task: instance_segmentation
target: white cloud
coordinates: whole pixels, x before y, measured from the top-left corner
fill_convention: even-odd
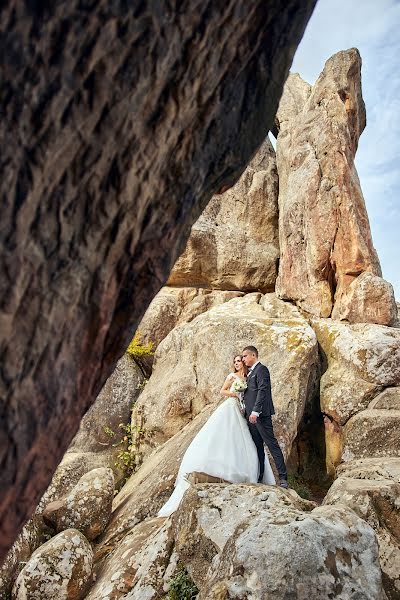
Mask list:
[[[297,72],[308,82],[314,83],[328,58],[336,52],[356,46],[361,54],[363,62],[362,74],[363,94],[367,110],[367,126],[360,140],[356,162],[369,215],[374,242],[380,258],[384,277],[394,285],[397,297],[400,298],[400,243],[400,171],[399,167],[400,145],[400,72],[398,66],[398,57],[400,53],[400,2],[395,0],[319,0],[294,60],[292,71]]]

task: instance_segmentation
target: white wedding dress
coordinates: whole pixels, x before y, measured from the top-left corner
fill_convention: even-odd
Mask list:
[[[191,486],[186,478],[190,473],[199,472],[234,483],[257,483],[258,478],[259,466],[257,451],[245,419],[242,415],[236,398],[228,398],[218,407],[195,437],[184,454],[175,484],[174,492],[160,510],[158,514],[159,517],[167,517],[177,509],[185,492]],[[263,483],[275,486],[275,479],[267,456],[266,454]],[[232,372],[229,376],[234,381],[239,377]]]

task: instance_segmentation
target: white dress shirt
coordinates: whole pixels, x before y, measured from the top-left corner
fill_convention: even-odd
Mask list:
[[[248,376],[246,377],[249,377],[255,368],[259,363],[261,361],[257,361],[257,362],[253,364],[251,368],[250,368],[248,372]],[[258,417],[260,413],[252,410],[251,415],[254,415]]]

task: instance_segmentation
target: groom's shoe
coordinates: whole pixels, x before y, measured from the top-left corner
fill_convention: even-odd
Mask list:
[[[285,488],[283,489],[287,489],[289,488],[288,481],[285,479],[280,479],[280,484],[279,482],[280,487]]]
[[[263,481],[263,475],[262,475],[258,477],[258,479],[257,483],[262,483]]]

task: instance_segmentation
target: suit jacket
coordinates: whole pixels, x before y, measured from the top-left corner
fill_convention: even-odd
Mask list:
[[[261,417],[274,415],[275,412],[272,398],[270,376],[268,368],[259,362],[247,379],[247,388],[244,393],[244,401],[246,409],[246,414],[250,415],[252,411],[259,412]]]

